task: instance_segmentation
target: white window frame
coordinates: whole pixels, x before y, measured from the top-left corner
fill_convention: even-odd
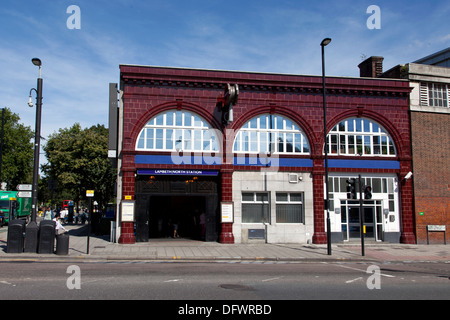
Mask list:
[[[241,203],[242,223],[246,224],[265,223],[270,223],[271,218],[270,209],[270,193],[266,192],[249,192],[245,191],[247,192],[242,192],[241,197],[242,195]],[[266,207],[267,209],[267,216],[265,222],[264,220],[264,216],[262,221],[244,222],[247,219],[244,219],[245,212],[244,211],[244,205],[261,205]],[[252,194],[252,200],[244,200],[244,194],[248,195]],[[265,196],[267,200],[258,200],[258,195],[263,195]]]
[[[420,82],[420,106],[426,107],[449,108],[450,106],[450,86],[446,84],[442,83],[424,82]]]
[[[253,118],[241,127],[236,135],[232,150],[236,153],[258,154],[262,153],[269,154],[283,154],[310,155],[311,150],[310,145],[303,130],[293,121],[286,117],[276,114],[263,114]]]
[[[277,192],[276,195],[276,223],[279,224],[290,224],[288,225],[297,224],[305,224],[304,200],[304,193],[302,192]],[[279,222],[278,219],[278,211],[279,205],[291,205],[300,206],[300,221],[294,222]],[[300,201],[292,200],[292,194],[296,194],[301,196],[301,200]],[[286,200],[279,200],[278,196],[284,194],[288,195]]]
[[[430,83],[428,85],[429,95],[428,93],[429,102],[429,106],[436,107],[441,107],[448,108],[448,89],[446,84]]]
[[[331,156],[358,156],[385,157],[395,157],[397,153],[393,140],[383,127],[377,123],[367,118],[354,118],[356,117],[343,120],[330,131],[327,137],[328,139],[328,154]]]
[[[139,134],[136,144],[136,151],[154,151],[213,152],[220,152],[220,141],[215,129],[211,129],[210,125],[200,116],[192,112],[183,110],[170,110],[159,114],[151,119],[144,127]]]

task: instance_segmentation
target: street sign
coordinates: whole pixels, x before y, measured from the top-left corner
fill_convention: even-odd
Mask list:
[[[446,235],[446,225],[428,225],[427,228],[427,242],[428,246],[430,244],[429,239],[429,232],[444,232],[444,242],[445,246],[447,244]]]
[[[427,227],[428,231],[437,231],[437,232],[441,231],[445,232],[446,230],[446,226],[444,225],[428,225]]]
[[[17,193],[17,197],[20,198],[32,198],[32,192],[30,191],[20,191]]]
[[[30,184],[20,184],[17,186],[17,190],[20,191],[32,191],[32,185]]]
[[[94,190],[86,190],[86,197],[94,197]]]

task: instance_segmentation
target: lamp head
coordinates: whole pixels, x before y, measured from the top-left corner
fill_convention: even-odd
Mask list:
[[[332,39],[330,38],[326,38],[322,40],[321,45],[322,46],[324,47],[331,43]]]
[[[31,95],[30,95],[28,103],[28,104],[31,109],[34,105],[33,104]]]
[[[33,57],[32,62],[35,66],[41,67],[42,63],[40,59],[38,58],[34,58]]]

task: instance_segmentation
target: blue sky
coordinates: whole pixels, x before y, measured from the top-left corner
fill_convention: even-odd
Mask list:
[[[84,128],[98,123],[107,125],[108,113],[108,83],[119,81],[119,64],[133,64],[280,73],[321,75],[320,41],[327,36],[334,40],[327,48],[327,75],[359,77],[358,65],[364,56],[383,56],[385,71],[398,64],[411,62],[450,46],[450,2],[446,0],[421,1],[347,0],[332,1],[328,0],[311,1],[283,0],[230,0],[226,1],[210,0],[99,0],[16,0],[2,2],[0,12],[0,107],[6,106],[21,116],[21,122],[34,130],[35,110],[28,107],[27,102],[30,89],[36,86],[38,70],[31,62],[31,58],[39,57],[43,63],[44,93],[42,120],[42,136],[46,137],[61,128],[68,128],[78,121]],[[371,15],[365,12],[370,5],[377,5],[381,11],[381,30],[368,30],[366,23]],[[72,16],[66,12],[69,5],[78,5],[81,15],[81,29],[67,29],[67,20]]]

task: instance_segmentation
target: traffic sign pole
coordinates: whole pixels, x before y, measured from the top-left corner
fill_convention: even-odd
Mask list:
[[[364,215],[363,196],[363,191],[362,178],[360,174],[359,176],[359,189],[360,197],[359,201],[360,207],[360,225],[361,245],[361,252],[362,256],[365,256],[365,240],[364,242],[365,234]]]
[[[86,197],[90,198],[89,199],[89,208],[88,225],[87,244],[87,254],[89,254],[89,248],[90,234],[91,226],[92,208],[92,198],[94,195],[94,190],[87,190],[86,193]]]

